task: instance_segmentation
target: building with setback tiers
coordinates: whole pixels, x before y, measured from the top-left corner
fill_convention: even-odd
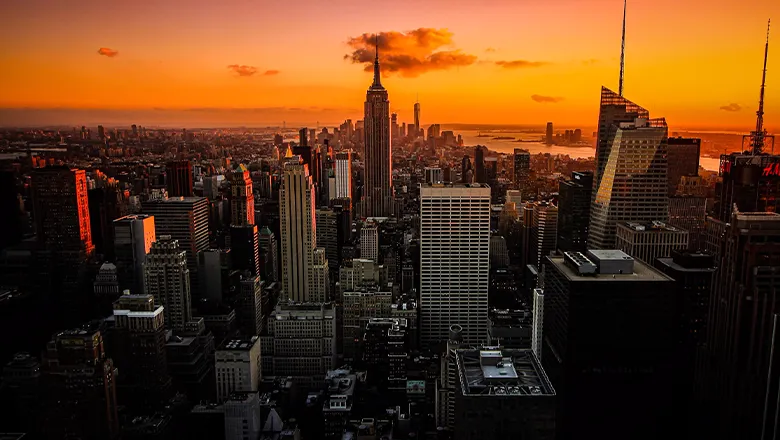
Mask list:
[[[153,243],[144,265],[144,293],[153,296],[165,309],[165,328],[179,332],[184,331],[188,323],[192,320],[190,280],[185,251],[179,247],[179,243],[168,235],[161,235],[155,243]]]
[[[674,281],[666,275],[617,250],[592,250],[586,255],[579,253],[566,253],[561,257],[548,257],[544,279],[543,365],[557,391],[556,430],[558,439],[598,438],[603,439],[653,439],[673,437],[679,428],[674,422],[669,394],[657,392],[673,383],[674,360],[676,337]],[[599,405],[593,405],[594,396],[598,396]]]
[[[364,208],[363,213],[365,217],[387,217],[392,216],[393,210],[391,137],[390,132],[390,104],[388,98],[388,93],[381,83],[378,46],[377,41],[377,50],[374,65],[374,76],[372,84],[367,91],[364,109],[364,142],[365,182],[363,195],[364,199]]]

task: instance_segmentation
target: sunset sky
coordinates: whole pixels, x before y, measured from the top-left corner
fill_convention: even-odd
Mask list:
[[[401,121],[410,121],[416,94],[420,96],[423,123],[453,123],[541,124],[551,119],[560,125],[595,126],[600,85],[617,89],[623,0],[419,0],[371,1],[331,0],[2,0],[0,9],[4,24],[0,29],[0,123],[86,123],[193,124],[214,122],[255,124],[306,123],[339,123],[346,118],[359,119],[371,74],[363,70],[373,55],[369,36],[381,31],[383,83],[389,91],[392,110],[398,112]],[[625,96],[648,108],[653,116],[666,116],[672,129],[716,127],[749,130],[755,122],[767,18],[776,17],[773,47],[770,42],[765,121],[770,131],[780,126],[780,0],[628,0]]]

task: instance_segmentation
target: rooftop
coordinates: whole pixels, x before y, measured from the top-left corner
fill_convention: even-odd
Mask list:
[[[474,183],[422,183],[420,188],[445,188],[454,189],[477,188],[489,188],[488,184]]]
[[[666,282],[672,280],[668,276],[645,264],[640,261],[633,261],[633,273],[612,274],[590,273],[584,276],[576,271],[576,269],[566,264],[563,256],[551,256],[547,259],[553,266],[571,282],[614,282],[637,281],[651,281]],[[588,253],[598,253],[597,255],[603,256],[602,261],[626,255],[622,251],[608,250],[591,251]]]
[[[669,232],[684,233],[688,232],[660,221],[654,221],[652,222],[625,222],[617,224],[618,228],[626,228],[638,232]]]
[[[501,349],[497,347],[485,347],[481,349],[457,350],[456,359],[462,394],[474,396],[480,395],[487,396],[519,397],[528,396],[555,396],[555,391],[538,361],[530,350]]]
[[[250,351],[256,343],[258,343],[260,337],[254,336],[250,338],[234,339],[225,341],[219,348],[219,350],[244,351]]]

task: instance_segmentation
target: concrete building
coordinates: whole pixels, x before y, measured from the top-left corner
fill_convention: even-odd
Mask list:
[[[701,144],[701,139],[695,138],[669,137],[668,142],[668,149],[667,153],[668,165],[668,193],[670,197],[676,195],[678,187],[682,177],[698,176]]]
[[[190,282],[189,271],[187,264],[186,252],[179,247],[179,243],[168,235],[161,235],[155,243],[153,243],[144,266],[144,280],[145,294],[153,296],[165,309],[165,328],[176,331],[184,331],[188,323],[192,320]]]
[[[362,259],[366,259],[378,262],[379,250],[379,239],[378,226],[374,221],[370,221],[363,225],[360,231],[360,254]]]
[[[531,347],[532,335],[532,316],[530,310],[516,309],[492,309],[489,311],[488,332],[488,344],[492,346],[500,346],[505,348],[522,349],[526,349]]]
[[[198,272],[200,280],[200,299],[209,299],[221,302],[224,293],[229,290],[229,274],[231,266],[230,250],[216,249],[208,249],[198,253]]]
[[[96,297],[100,297],[115,298],[119,296],[119,285],[116,265],[107,262],[102,264],[97,275],[94,283],[93,284],[93,292]]]
[[[353,184],[352,179],[352,152],[348,150],[336,153],[335,158],[335,198],[344,199],[352,199],[352,188]]]
[[[224,402],[223,406],[225,427],[225,440],[236,440],[259,439],[263,429],[261,417],[261,407],[258,392],[234,392]]]
[[[558,228],[557,248],[563,252],[570,251],[585,252],[588,235],[593,179],[593,172],[573,172],[570,180],[561,180],[559,185],[558,214]]]
[[[230,177],[231,197],[231,225],[236,226],[251,226],[255,225],[255,209],[252,182],[249,171],[244,164],[239,164],[232,172]]]
[[[379,389],[406,398],[408,354],[410,350],[407,329],[407,320],[403,318],[382,318],[378,317],[367,319],[360,343],[362,359],[361,364],[365,366],[369,385],[377,385]]]
[[[516,148],[515,147],[513,157],[513,163],[514,167],[513,172],[513,180],[515,185],[521,192],[527,188],[530,177],[530,152],[527,150]]]
[[[364,208],[363,212],[366,217],[388,217],[392,215],[393,209],[391,136],[390,131],[390,115],[388,93],[381,83],[378,53],[374,65],[374,80],[367,92],[364,108],[364,146],[365,178],[363,195],[364,201]]]
[[[247,339],[232,339],[227,341],[215,351],[215,365],[217,393],[217,401],[221,403],[227,400],[233,392],[257,392],[261,377],[261,357],[259,337],[255,336]]]
[[[531,252],[534,257],[531,262],[536,265],[536,267],[540,269],[546,258],[552,252],[556,250],[558,231],[558,207],[549,202],[535,202],[533,206],[532,241],[532,247]]]
[[[343,350],[345,362],[353,362],[360,357],[360,343],[368,321],[372,318],[390,318],[391,312],[392,292],[384,291],[374,288],[363,288],[355,291],[348,291],[343,293]]]
[[[688,231],[678,229],[663,222],[655,221],[650,223],[628,222],[617,224],[616,248],[649,265],[654,265],[657,258],[671,256],[673,251],[688,249],[689,237]]]
[[[134,292],[142,292],[143,266],[151,246],[156,240],[154,217],[149,215],[137,214],[122,217],[113,221],[114,239],[114,253],[120,286],[123,289],[127,288]]]
[[[240,334],[248,338],[262,334],[266,327],[268,317],[263,314],[263,291],[266,284],[262,281],[260,276],[255,276],[248,272],[244,272],[240,277],[235,295],[230,302],[235,311],[235,316],[236,326]]]
[[[446,340],[451,326],[456,324],[464,326],[464,342],[474,344],[484,341],[487,336],[487,309],[489,265],[490,221],[490,189],[487,185],[471,184],[427,185],[421,185],[420,280],[421,341],[424,346],[431,347]]]

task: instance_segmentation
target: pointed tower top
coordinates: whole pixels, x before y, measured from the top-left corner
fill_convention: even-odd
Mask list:
[[[623,96],[624,70],[625,39],[626,33],[626,18],[627,0],[624,0],[624,9],[622,30],[621,51],[620,65],[619,88],[619,96]]]
[[[756,129],[750,134],[751,140],[752,151],[754,155],[756,155],[763,153],[764,141],[767,135],[766,131],[763,126],[764,104],[765,88],[765,84],[767,68],[768,51],[769,41],[769,34],[771,22],[771,18],[767,25],[767,36],[765,45],[765,49],[762,78],[762,82],[760,90],[760,95],[758,111],[755,113],[757,114]]]
[[[372,87],[381,87],[381,79],[379,61],[379,35],[375,33],[375,50],[374,73],[374,78],[373,82]]]

